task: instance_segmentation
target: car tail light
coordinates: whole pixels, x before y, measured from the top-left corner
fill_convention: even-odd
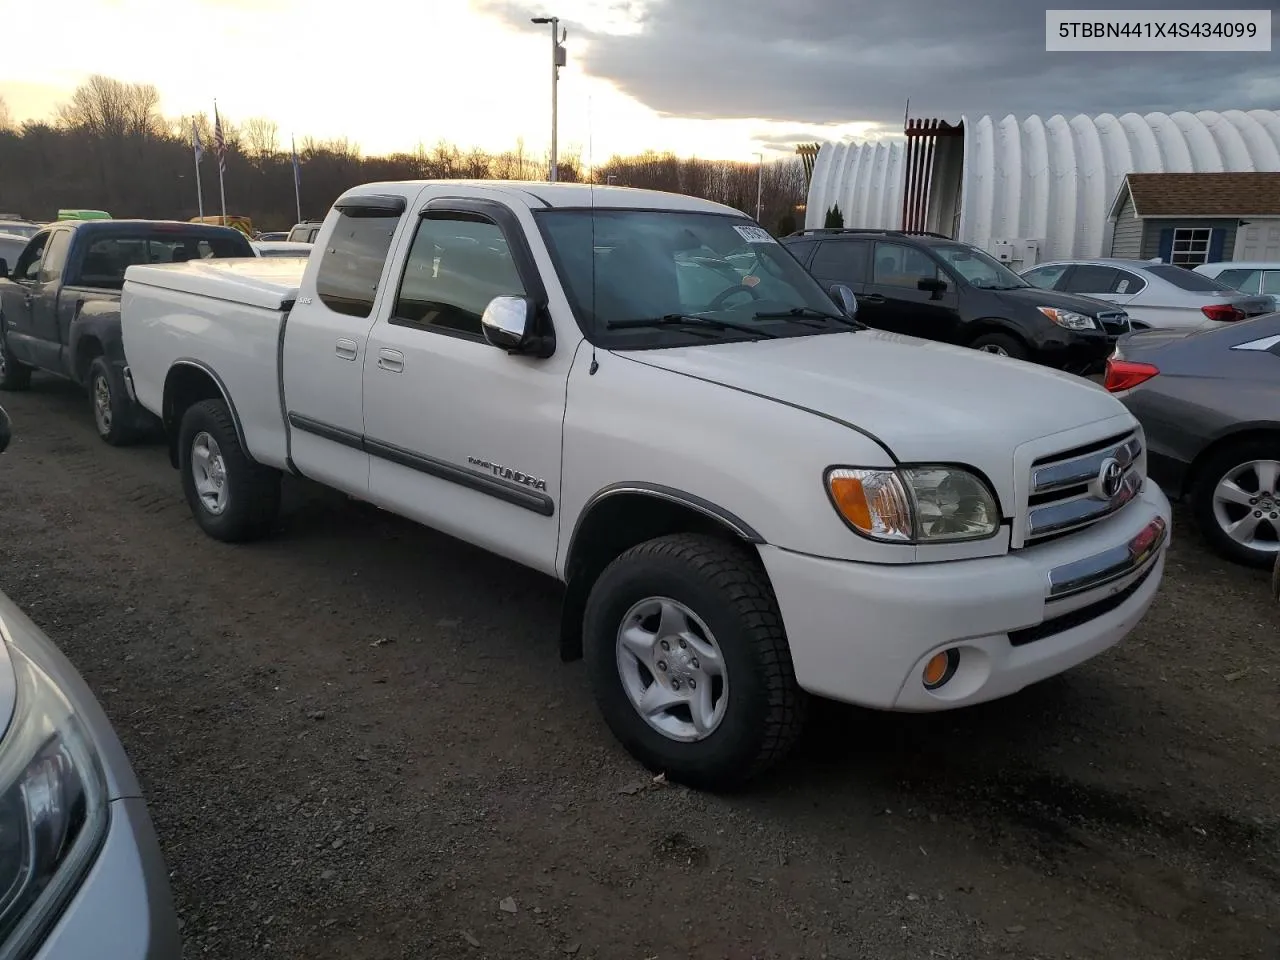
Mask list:
[[[1201,307],[1202,311],[1207,318],[1214,321],[1231,322],[1242,320],[1246,318],[1247,314],[1238,308],[1228,304],[1212,304]]]
[[[1159,374],[1159,369],[1152,364],[1113,358],[1107,360],[1104,382],[1104,388],[1109,392],[1120,392],[1134,388]]]

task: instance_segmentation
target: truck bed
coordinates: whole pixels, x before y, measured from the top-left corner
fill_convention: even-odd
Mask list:
[[[166,376],[174,365],[186,362],[215,372],[224,379],[224,390],[234,400],[250,454],[261,463],[284,468],[287,460],[287,434],[281,407],[278,355],[281,326],[297,294],[306,264],[305,260],[248,258],[192,261],[180,264],[129,266],[120,304],[124,353],[139,402],[158,416],[162,412]]]

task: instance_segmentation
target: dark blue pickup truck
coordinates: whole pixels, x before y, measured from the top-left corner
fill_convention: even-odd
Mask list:
[[[13,265],[0,260],[0,390],[26,389],[34,369],[72,380],[88,389],[98,433],[113,446],[129,442],[150,426],[150,415],[130,401],[123,379],[124,358],[119,311],[125,270],[129,265],[177,262],[200,258],[244,258],[256,256],[247,238],[234,228],[177,222],[136,220],[60,221],[34,235]]]

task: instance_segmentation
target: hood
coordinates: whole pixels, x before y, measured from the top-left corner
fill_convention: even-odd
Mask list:
[[[900,462],[948,462],[975,466],[993,482],[1003,503],[1012,503],[1014,451],[1020,444],[1129,413],[1121,403],[1094,383],[1036,364],[877,330],[854,332],[686,347],[620,354],[641,363],[764,396],[856,425],[882,442]]]
[[[1032,286],[1030,287],[995,291],[1003,302],[1033,310],[1040,306],[1044,306],[1073,311],[1091,317],[1107,312],[1124,312],[1122,306],[1102,300],[1080,295],[1047,290]]]

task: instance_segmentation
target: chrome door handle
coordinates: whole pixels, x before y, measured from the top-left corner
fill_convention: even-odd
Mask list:
[[[348,338],[341,338],[336,341],[335,348],[335,352],[340,358],[351,361],[355,360],[358,354],[358,345],[355,341]]]
[[[404,358],[402,353],[397,351],[384,348],[380,349],[377,363],[380,368],[392,372],[398,373],[403,371],[404,365]]]

